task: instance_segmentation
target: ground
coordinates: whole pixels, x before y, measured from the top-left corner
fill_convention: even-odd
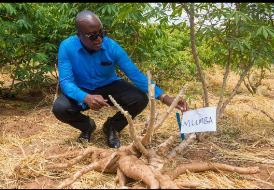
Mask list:
[[[217,132],[208,133],[208,137],[189,146],[186,151],[170,162],[171,166],[176,162],[203,161],[217,162],[239,166],[259,166],[262,172],[252,175],[244,175],[228,172],[208,172],[196,173],[188,172],[178,177],[176,181],[187,179],[198,183],[200,188],[274,188],[274,122],[259,110],[267,112],[270,116],[274,117],[274,81],[273,72],[268,74],[257,94],[252,96],[243,85],[225,111],[224,116],[217,125]],[[50,110],[54,94],[49,94],[46,99],[34,98],[8,100],[0,99],[0,188],[44,188],[53,187],[88,163],[82,162],[61,172],[51,172],[44,169],[44,164],[48,162],[46,158],[50,156],[75,150],[80,150],[90,146],[108,148],[102,130],[102,125],[106,118],[113,115],[117,110],[110,108],[104,108],[101,112],[89,111],[83,112],[96,120],[97,128],[90,143],[82,144],[75,142],[80,132],[56,119]],[[117,188],[114,182],[115,175],[92,171],[78,179],[70,188]],[[154,145],[162,142],[171,135],[177,135],[179,144],[179,132],[174,110],[164,124],[156,133],[153,140]],[[216,75],[216,71],[212,70],[207,75],[210,97],[210,105],[215,106],[218,101],[218,92],[217,87],[221,86],[222,74]],[[146,108],[134,121],[139,135],[143,128],[150,109]],[[120,135],[121,143],[125,145],[131,142],[127,127]],[[201,107],[202,102],[198,95],[190,103],[190,108]],[[26,164],[30,173],[16,173],[16,166]],[[232,89],[236,82],[237,76],[232,74],[229,79],[228,90]],[[157,111],[161,114],[167,107],[157,101]],[[189,92],[198,87],[200,83],[191,83]]]

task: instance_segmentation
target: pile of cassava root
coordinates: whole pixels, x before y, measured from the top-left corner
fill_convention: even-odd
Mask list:
[[[248,168],[239,167],[218,163],[211,163],[205,162],[195,163],[179,164],[174,169],[170,170],[165,167],[164,166],[185,149],[190,144],[196,140],[196,134],[191,134],[183,141],[174,148],[170,148],[174,145],[176,138],[172,136],[156,147],[151,147],[151,143],[153,135],[157,129],[159,129],[167,117],[177,105],[183,94],[183,87],[180,91],[166,112],[158,119],[156,119],[155,108],[155,96],[154,98],[155,85],[151,83],[151,77],[148,71],[149,102],[150,110],[150,115],[148,120],[145,125],[144,135],[140,138],[136,133],[132,119],[128,112],[123,109],[111,96],[109,96],[114,105],[122,112],[128,121],[130,136],[133,142],[126,146],[122,146],[118,149],[104,149],[92,146],[80,151],[69,152],[65,154],[52,156],[48,158],[50,160],[58,158],[73,158],[66,163],[58,163],[45,166],[47,170],[56,170],[65,169],[85,160],[91,160],[92,162],[56,186],[56,188],[64,188],[68,187],[84,174],[92,170],[116,174],[116,182],[119,188],[139,188],[160,189],[194,188],[200,185],[198,184],[187,181],[183,181],[179,183],[175,183],[175,179],[180,175],[188,171],[192,172],[213,171],[217,171],[221,170],[240,173],[243,174],[253,174],[259,172],[259,167],[246,167]],[[134,186],[130,187],[128,182],[129,178],[141,182]]]

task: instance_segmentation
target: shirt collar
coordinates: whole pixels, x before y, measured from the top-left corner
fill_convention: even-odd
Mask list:
[[[76,50],[78,51],[82,49],[84,49],[84,48],[78,36],[76,34],[75,38],[76,36]],[[101,49],[105,50],[106,48],[106,37],[104,37],[103,40],[101,47]]]

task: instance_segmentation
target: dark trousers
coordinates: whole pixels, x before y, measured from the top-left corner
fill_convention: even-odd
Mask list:
[[[148,98],[146,94],[133,85],[129,83],[124,80],[117,80],[110,84],[94,90],[81,89],[90,94],[102,95],[104,99],[108,100],[107,104],[113,105],[108,96],[111,95],[124,110],[128,111],[133,118],[144,110],[148,103]],[[54,103],[53,108],[53,112],[57,119],[74,127],[82,131],[90,130],[91,126],[90,118],[80,112],[88,109],[84,109],[74,100],[68,97],[63,94],[61,94]],[[108,118],[106,122],[119,133],[123,129],[128,123],[126,119],[123,114],[119,111],[112,117]]]

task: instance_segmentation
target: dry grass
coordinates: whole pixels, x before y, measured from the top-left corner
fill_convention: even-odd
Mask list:
[[[274,188],[274,125],[269,118],[259,111],[262,109],[274,118],[274,100],[271,96],[274,90],[274,82],[273,73],[268,73],[268,77],[264,82],[264,93],[252,96],[247,91],[244,86],[241,86],[240,92],[232,101],[227,108],[224,116],[218,125],[218,131],[211,134],[208,138],[201,142],[193,144],[186,150],[184,154],[180,155],[174,162],[183,162],[191,160],[198,160],[219,162],[241,166],[253,166],[258,165],[262,170],[261,174],[250,176],[245,176],[234,173],[220,172],[213,172],[193,173],[189,172],[178,177],[175,181],[193,181],[199,184],[198,188]],[[84,113],[95,119],[97,125],[97,129],[94,133],[92,143],[80,144],[75,141],[80,133],[76,130],[60,122],[52,115],[50,106],[38,107],[39,102],[34,102],[8,101],[0,99],[0,124],[1,128],[0,145],[0,188],[43,188],[52,187],[72,174],[88,163],[82,162],[62,171],[48,171],[43,167],[50,162],[46,158],[51,155],[63,153],[74,150],[81,150],[89,146],[95,146],[104,148],[108,148],[106,144],[104,136],[101,129],[102,125],[106,119],[114,114],[116,110],[110,108],[106,108],[100,112],[95,112],[90,110]],[[71,186],[71,188],[94,188],[98,189],[111,188],[116,188],[114,181],[115,175],[92,171],[84,175]],[[174,111],[157,133],[153,141],[153,145],[162,142],[170,136],[178,134],[178,143],[179,141],[179,132]],[[208,73],[208,79],[210,94],[210,104],[215,106],[218,101],[217,90],[222,81],[222,76],[215,74],[221,71],[217,69]],[[134,119],[137,129],[137,133],[141,132],[149,110],[147,109]],[[127,144],[130,142],[128,129],[126,128],[120,135],[122,144]],[[232,89],[236,83],[237,77],[232,74],[229,79],[228,90]],[[200,107],[202,104],[200,96],[192,100],[190,107]],[[157,110],[160,114],[167,107],[157,102]],[[24,165],[26,166],[21,173],[17,173],[13,170],[19,165]],[[65,158],[57,161],[60,162],[66,162]],[[195,84],[191,86],[194,88]]]
[[[245,188],[250,189],[260,188],[257,185],[253,184],[246,180],[241,179],[237,174],[225,173],[208,172],[200,173],[193,173],[189,172],[186,174],[184,174],[179,177],[176,181],[183,181],[181,180],[193,181],[199,184],[199,188],[208,189],[236,189],[234,188],[241,189]]]

